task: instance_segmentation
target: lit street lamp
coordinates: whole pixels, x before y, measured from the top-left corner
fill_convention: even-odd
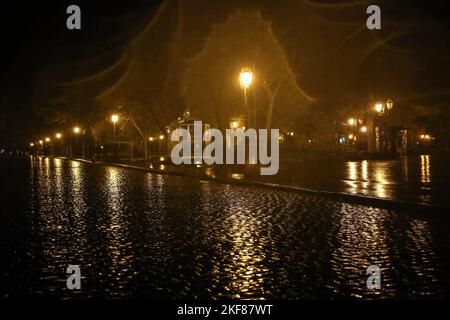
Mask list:
[[[251,85],[253,79],[253,75],[252,71],[248,68],[243,68],[239,76],[240,83],[241,87],[244,91],[244,99],[245,111],[246,115],[247,127],[249,126],[249,118],[248,103],[248,99],[247,92]]]
[[[61,139],[62,138],[62,134],[60,133],[56,133],[55,136],[56,139]]]
[[[80,127],[76,126],[73,129],[74,134],[75,132],[75,145],[78,145],[78,136],[81,131]]]
[[[383,110],[383,104],[381,103],[376,103],[375,106],[375,110],[379,113],[381,113]]]
[[[349,120],[347,121],[350,126],[355,126],[357,122],[356,121],[354,118],[349,118],[351,119],[347,119]]]
[[[388,112],[392,109],[394,104],[393,100],[389,98],[385,103],[384,105],[381,103],[376,103],[375,106],[375,111],[384,116],[384,146],[385,154],[387,151],[387,120]]]
[[[111,117],[111,121],[113,122],[114,140],[116,139],[116,123],[118,122],[119,118],[119,116],[115,114],[114,113]]]
[[[118,156],[117,155],[116,137],[116,123],[118,122],[119,118],[120,117],[116,114],[114,114],[111,116],[111,120],[113,124],[113,135],[114,143],[113,147],[114,151],[114,157]]]

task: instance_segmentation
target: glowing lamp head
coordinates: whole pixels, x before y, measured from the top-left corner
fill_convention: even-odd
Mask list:
[[[62,138],[62,134],[60,133],[56,133],[55,136],[57,139],[61,139]]]
[[[50,142],[50,138],[48,137],[46,137],[45,140],[46,142]]]
[[[159,138],[161,140],[165,139],[164,138],[164,135],[160,135]]]
[[[43,140],[39,140],[39,144],[42,145],[43,145]]]
[[[154,141],[154,138],[153,137],[149,137],[149,141]]]
[[[111,121],[114,123],[118,122],[119,118],[120,117],[116,114],[113,114],[111,117]]]
[[[253,74],[250,69],[246,68],[243,68],[241,72],[239,77],[241,86],[242,88],[247,89],[249,88],[252,82]]]
[[[389,98],[386,102],[386,104],[387,110],[391,110],[392,109],[394,104],[393,100]]]
[[[383,104],[381,103],[376,103],[375,106],[375,110],[378,112],[382,112],[383,110]]]
[[[350,126],[354,126],[356,124],[356,120],[353,118],[349,118],[351,119],[347,119],[349,120],[347,121]]]
[[[362,133],[366,133],[367,131],[367,127],[366,126],[362,126],[360,130],[361,130]]]
[[[30,144],[30,147],[33,147],[34,145],[34,143],[32,141]]]
[[[81,130],[79,127],[75,127],[74,126],[73,131],[75,134],[79,134]]]

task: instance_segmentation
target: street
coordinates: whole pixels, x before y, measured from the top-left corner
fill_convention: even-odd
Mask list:
[[[85,299],[98,297],[121,298],[226,298],[267,299],[271,298],[304,299],[346,297],[374,299],[392,297],[450,297],[448,220],[446,216],[415,215],[399,210],[388,210],[348,203],[316,196],[252,187],[230,185],[174,176],[153,174],[108,166],[93,165],[75,161],[38,157],[22,157],[0,160],[1,171],[9,173],[1,180],[0,249],[1,262],[0,295],[7,298],[78,298]],[[82,277],[81,290],[70,291],[66,287],[67,265],[79,265]],[[366,270],[372,264],[381,268],[381,289],[371,291],[366,288]]]

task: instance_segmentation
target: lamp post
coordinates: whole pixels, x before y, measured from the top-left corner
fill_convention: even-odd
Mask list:
[[[113,126],[114,140],[116,140],[116,123],[118,122],[119,118],[119,116],[115,114],[114,113],[111,117],[111,121],[113,122]]]
[[[114,114],[111,116],[111,120],[113,124],[113,133],[114,145],[113,143],[114,156],[116,159],[117,155],[116,136],[116,123],[118,122],[119,118],[120,117],[116,114]]]
[[[55,134],[56,141],[57,140],[61,140],[62,136],[62,134],[58,132]],[[54,155],[55,150],[54,149],[54,144],[52,147],[52,152]],[[58,150],[58,145],[57,148],[57,153],[59,153]],[[56,145],[56,142],[55,143]]]
[[[392,109],[394,104],[393,100],[389,98],[384,104],[382,103],[376,103],[375,106],[375,111],[383,115],[384,123],[384,150],[386,154],[387,152],[387,122],[388,112]]]
[[[249,127],[249,123],[250,123],[249,119],[248,100],[247,92],[251,85],[253,77],[253,74],[250,68],[243,68],[241,71],[239,76],[241,88],[244,90],[244,100],[246,119],[246,123],[247,121],[246,127]]]
[[[78,136],[81,130],[78,126],[75,126],[73,129],[73,131],[75,135],[75,146],[79,145],[78,144]]]

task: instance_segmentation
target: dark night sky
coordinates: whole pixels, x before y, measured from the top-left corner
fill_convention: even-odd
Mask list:
[[[351,89],[360,92],[367,100],[372,95],[391,95],[407,103],[448,107],[450,100],[450,1],[377,1],[382,9],[382,30],[376,33],[364,30],[348,39],[353,26],[364,25],[366,17],[364,8],[373,2],[343,0],[330,2],[312,0],[306,1],[216,1],[196,0],[184,2],[185,9],[184,46],[182,51],[187,60],[201,51],[212,26],[223,23],[234,10],[259,10],[264,18],[272,22],[272,28],[281,45],[286,51],[292,52],[290,64],[297,76],[297,83],[310,95],[322,101],[335,99]],[[17,1],[13,4],[2,4],[1,14],[2,52],[0,75],[0,143],[23,142],[32,134],[42,132],[46,128],[41,119],[34,115],[33,100],[43,80],[53,83],[65,83],[88,77],[108,69],[123,57],[132,40],[152,21],[163,1],[62,1],[32,3]],[[66,6],[77,3],[82,9],[82,30],[74,32],[66,29]],[[165,24],[154,38],[154,47],[149,54],[149,59],[164,59],[163,40],[168,37],[171,22]],[[105,90],[121,77],[117,74],[106,81],[96,91]],[[75,69],[66,67],[81,62],[82,68]],[[86,92],[95,96],[98,92]]]

